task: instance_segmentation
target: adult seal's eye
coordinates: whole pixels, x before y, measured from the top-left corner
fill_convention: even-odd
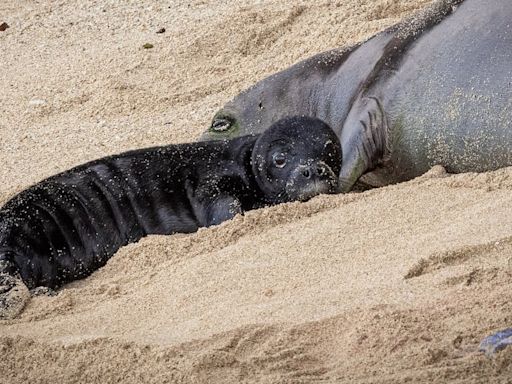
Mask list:
[[[274,165],[278,168],[283,168],[286,164],[287,160],[285,154],[280,152],[279,153],[275,153],[273,156],[273,161]]]
[[[223,118],[216,118],[212,123],[210,130],[217,132],[223,132],[229,130],[232,124],[232,123],[229,119]]]

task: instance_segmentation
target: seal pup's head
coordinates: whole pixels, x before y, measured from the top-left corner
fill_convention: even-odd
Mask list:
[[[341,147],[338,137],[328,125],[318,118],[302,116],[295,116],[282,119],[270,126],[256,141],[252,154],[252,169],[258,184],[271,203],[279,203],[298,200],[304,201],[323,193],[339,193],[339,175],[342,160]]]

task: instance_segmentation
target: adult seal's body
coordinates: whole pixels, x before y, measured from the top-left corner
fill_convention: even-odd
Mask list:
[[[294,200],[306,200],[320,193],[333,193],[338,191],[338,175],[341,165],[341,150],[339,141],[332,129],[318,119],[303,117],[295,117],[279,121],[263,134],[246,136],[228,140],[166,146],[132,151],[94,161],[49,178],[22,192],[5,204],[0,211],[0,318],[14,317],[21,311],[28,297],[28,290],[41,286],[55,288],[69,281],[84,277],[104,264],[120,247],[150,234],[190,233],[201,227],[218,224],[246,210]]]
[[[512,164],[512,8],[512,0],[447,0],[438,2],[412,19],[389,29],[358,45],[317,55],[263,80],[236,97],[217,113],[210,128],[203,138],[230,137],[262,131],[283,116],[301,114],[319,117],[330,125],[340,138],[343,151],[343,162],[340,177],[344,191],[350,190],[358,179],[375,187],[410,179],[423,173],[436,164],[442,165],[450,172],[487,171]]]

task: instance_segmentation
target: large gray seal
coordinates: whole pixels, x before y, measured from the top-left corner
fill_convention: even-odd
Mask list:
[[[340,138],[343,152],[343,162],[340,178],[344,191],[350,190],[358,180],[368,185],[379,186],[407,180],[422,174],[435,164],[443,165],[449,172],[486,171],[512,165],[512,39],[512,0],[443,0],[409,20],[386,30],[356,46],[319,54],[261,81],[237,96],[216,114],[210,128],[202,138],[230,137],[261,132],[283,116],[300,114],[319,117],[330,125]]]
[[[122,246],[136,241],[149,234],[191,233],[202,227],[218,224],[248,210],[295,200],[306,200],[320,193],[336,193],[339,189],[339,174],[342,156],[339,140],[331,128],[319,119],[308,117],[291,117],[276,122],[270,129],[259,135],[247,135],[233,139],[172,145],[136,150],[96,160],[48,178],[16,195],[0,209],[0,319],[14,317],[21,311],[28,298],[28,289],[39,287],[56,288],[67,282],[87,276],[100,267]]]

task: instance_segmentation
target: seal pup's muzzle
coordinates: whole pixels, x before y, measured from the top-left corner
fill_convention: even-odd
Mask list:
[[[330,166],[323,161],[317,161],[310,159],[305,164],[301,164],[294,169],[290,174],[285,186],[286,193],[291,200],[295,200],[306,201],[319,194],[330,194],[339,193],[340,190],[339,179]]]

